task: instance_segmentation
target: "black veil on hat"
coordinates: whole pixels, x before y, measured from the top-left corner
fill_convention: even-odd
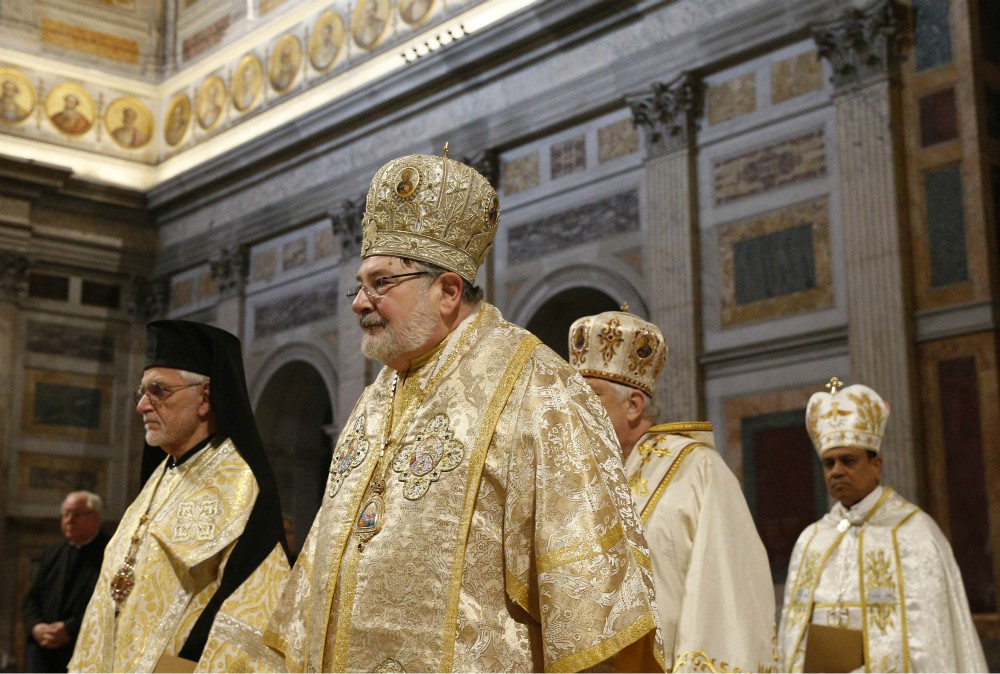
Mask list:
[[[228,332],[206,324],[180,320],[160,320],[147,324],[146,360],[144,370],[154,367],[177,369],[202,374],[210,378],[210,405],[215,418],[217,438],[229,437],[255,477],[260,491],[243,532],[232,552],[218,588],[192,629],[179,656],[196,661],[200,658],[215,616],[225,599],[249,577],[279,543],[288,554],[276,481],[261,440],[248,394],[239,339]],[[144,485],[165,458],[163,450],[146,444],[142,464],[142,480]]]

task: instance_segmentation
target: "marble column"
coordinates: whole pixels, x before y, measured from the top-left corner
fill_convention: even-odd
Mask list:
[[[17,336],[18,302],[24,296],[27,286],[28,258],[19,251],[0,249],[0,486],[0,544],[0,574],[9,579],[16,578],[18,556],[16,530],[12,530],[8,517],[10,508],[8,488],[11,466],[15,451],[12,441],[13,425],[17,422],[13,412],[13,395],[20,395],[20,391],[15,392],[11,383],[14,379],[15,368],[20,364]],[[16,583],[8,581],[0,591],[0,606],[13,606],[16,601]],[[4,634],[13,634],[11,623],[15,613],[11,610],[0,616],[0,627]],[[0,637],[0,650],[12,650],[12,644]],[[0,222],[0,230],[4,223]]]
[[[247,258],[248,252],[245,246],[239,245],[219,247],[209,258],[210,275],[218,284],[219,300],[216,306],[215,322],[217,326],[229,331],[243,339],[244,327],[243,323],[245,303],[244,292],[249,267]]]
[[[864,383],[879,392],[890,405],[891,413],[883,445],[885,460],[883,480],[908,498],[918,500],[918,460],[921,450],[914,409],[917,401],[916,360],[909,277],[908,238],[905,228],[905,188],[902,158],[897,84],[893,76],[898,64],[896,45],[898,25],[893,0],[880,0],[863,9],[850,9],[838,20],[811,27],[820,56],[831,64],[839,159],[839,182],[848,305],[848,338],[852,373],[847,383]]]
[[[644,131],[648,238],[644,258],[651,321],[658,325],[664,334],[669,350],[668,360],[657,384],[657,400],[661,409],[661,421],[701,420],[705,413],[702,375],[699,363],[702,341],[700,289],[699,240],[697,218],[697,184],[694,143],[697,119],[701,108],[700,82],[685,74],[669,83],[654,83],[650,91],[627,96],[635,123]]]

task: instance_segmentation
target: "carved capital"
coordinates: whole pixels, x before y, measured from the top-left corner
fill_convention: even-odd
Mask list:
[[[224,246],[209,256],[210,275],[218,284],[220,295],[227,296],[241,291],[246,279],[248,269],[247,250],[244,246]]]
[[[898,58],[898,47],[899,21],[896,11],[895,0],[878,0],[864,9],[850,8],[837,20],[810,26],[820,57],[829,60],[832,72],[831,81],[838,90],[889,75]]]
[[[137,320],[146,321],[165,315],[168,307],[169,287],[169,280],[165,277],[150,278],[138,275],[134,275],[131,280],[131,284],[127,307],[128,315]]]
[[[24,296],[27,291],[28,279],[29,259],[21,253],[7,250],[0,250],[0,299],[8,299],[13,300]]]
[[[701,82],[688,73],[683,73],[670,83],[652,83],[651,91],[627,95],[626,102],[632,110],[634,125],[643,128],[648,158],[660,156],[676,150],[689,148],[697,131],[698,118],[702,111]]]
[[[366,201],[366,196],[362,196],[356,199],[345,199],[342,203],[340,209],[330,214],[333,230],[339,240],[341,248],[341,259],[346,259],[357,256],[360,252],[362,236],[362,222]]]

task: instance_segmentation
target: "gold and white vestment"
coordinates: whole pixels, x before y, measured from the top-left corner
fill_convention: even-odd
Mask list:
[[[848,510],[838,502],[825,517],[802,532],[791,555],[779,636],[779,662],[783,671],[803,671],[809,623],[861,630],[866,671],[893,672],[986,672],[987,667],[979,638],[973,623],[961,577],[948,541],[931,517],[890,489],[879,487]]]
[[[642,518],[653,566],[656,595],[665,652],[673,671],[775,671],[775,600],[768,559],[738,481],[715,449],[712,427],[709,422],[679,422],[656,425],[640,438],[630,454],[625,467],[635,504]]]
[[[358,402],[336,444],[324,501],[294,568],[280,606],[265,634],[265,642],[283,655],[286,671],[576,671],[598,665],[630,646],[646,648],[649,662],[660,663],[651,573],[638,517],[631,503],[613,430],[597,397],[564,361],[524,330],[503,320],[496,308],[484,303],[451,334],[446,345],[408,375],[399,392],[405,401],[394,400],[394,371],[385,367]],[[390,410],[396,408],[383,463],[390,461],[379,511],[367,508]],[[359,538],[354,527],[377,520],[381,528],[374,536]]]
[[[101,574],[85,615],[69,670],[99,672],[152,672],[162,655],[178,655],[192,627],[217,588],[230,555],[247,522],[259,491],[254,475],[230,439],[211,444],[174,468],[159,467],[127,510],[106,549]],[[265,560],[223,603],[216,616],[196,671],[236,671],[266,654],[261,645],[261,633],[280,596],[289,568],[284,549],[277,544]],[[112,582],[132,548],[135,535],[134,586],[119,607],[119,615],[111,593]]]

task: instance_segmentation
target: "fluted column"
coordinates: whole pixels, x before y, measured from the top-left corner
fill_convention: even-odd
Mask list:
[[[891,413],[884,441],[885,467],[883,481],[910,498],[918,497],[917,460],[920,440],[914,420],[917,397],[916,364],[908,281],[907,236],[905,229],[900,139],[894,136],[900,125],[892,75],[897,63],[895,42],[897,25],[894,2],[881,0],[862,10],[851,9],[840,20],[812,27],[819,54],[831,63],[836,115],[841,213],[848,301],[848,333],[852,383],[862,383],[876,389],[890,404]]]
[[[657,399],[661,407],[661,421],[699,420],[704,417],[703,384],[698,358],[701,350],[701,311],[699,277],[700,272],[696,196],[697,182],[694,158],[694,139],[697,119],[701,108],[700,83],[686,74],[669,83],[654,83],[650,91],[627,96],[627,102],[632,110],[635,124],[643,129],[646,149],[646,192],[648,204],[648,240],[644,255],[651,320],[663,331],[669,350],[668,362],[657,384]]]

